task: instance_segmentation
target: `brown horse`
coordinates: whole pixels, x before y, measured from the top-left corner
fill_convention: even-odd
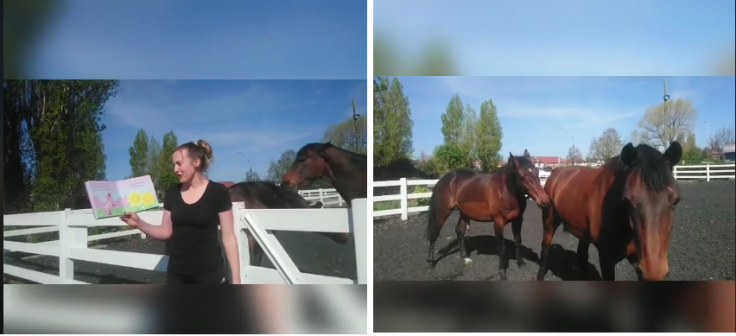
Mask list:
[[[310,206],[308,202],[300,195],[292,191],[283,189],[271,182],[240,182],[228,188],[232,202],[244,202],[247,209],[261,209],[318,208],[322,208],[322,203],[318,202],[314,205]],[[250,259],[250,264],[254,266],[260,266],[262,261],[263,251],[249,230],[245,230],[248,240]],[[349,235],[346,233],[318,233],[326,236],[340,244],[346,244],[349,240]]]
[[[281,187],[287,189],[306,186],[320,178],[327,178],[343,199],[351,206],[351,201],[356,198],[367,198],[367,156],[354,153],[335,146],[328,142],[326,143],[315,143],[307,144],[298,151],[295,160],[290,169],[283,177]]]
[[[467,263],[471,261],[465,248],[464,237],[471,220],[482,222],[493,222],[499,253],[499,263],[498,274],[501,280],[506,280],[506,273],[504,243],[504,228],[511,221],[516,247],[516,260],[520,267],[526,265],[520,255],[523,214],[526,208],[526,195],[530,195],[541,208],[549,205],[549,200],[540,183],[537,169],[530,160],[530,154],[526,149],[523,156],[513,156],[511,152],[506,166],[489,174],[479,173],[471,170],[459,169],[445,174],[434,187],[429,206],[429,219],[426,231],[426,238],[430,241],[427,261],[430,267],[434,267],[434,246],[443,225],[450,213],[455,209],[460,210],[460,218],[456,227],[456,231],[461,258]]]
[[[545,183],[545,190],[551,200],[551,206],[543,211],[543,237],[540,268],[536,280],[543,280],[548,270],[547,264],[550,246],[556,229],[563,223],[566,230],[578,238],[578,266],[585,277],[589,246],[592,242],[599,252],[602,280],[615,280],[615,264],[626,258],[634,267],[640,280],[664,280],[668,274],[667,248],[676,205],[680,200],[678,187],[671,170],[681,160],[682,148],[678,142],[673,142],[663,154],[650,146],[642,144],[635,147],[630,143],[624,146],[620,155],[609,160],[601,168],[574,167],[560,168],[553,171]]]

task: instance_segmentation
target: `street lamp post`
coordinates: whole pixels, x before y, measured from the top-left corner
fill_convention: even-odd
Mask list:
[[[360,117],[360,114],[357,114],[354,98],[352,101],[353,116],[355,136],[355,148],[356,152],[359,147],[360,147],[359,143],[358,126],[358,121]]]
[[[667,103],[671,95],[667,94],[667,83],[665,79],[664,81],[664,89],[663,102],[664,100],[663,107],[663,113],[666,117],[667,113]],[[664,138],[662,142],[663,146],[664,147],[668,147],[670,145],[664,143]],[[667,149],[665,148],[664,149],[663,151]]]
[[[709,123],[708,121],[704,121],[705,125],[706,123],[707,129],[707,137],[706,141],[709,141],[710,138]]]

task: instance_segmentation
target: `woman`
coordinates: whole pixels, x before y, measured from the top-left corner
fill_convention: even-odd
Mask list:
[[[167,270],[167,284],[222,284],[226,283],[228,273],[225,266],[218,237],[218,225],[220,225],[222,236],[222,244],[230,267],[231,283],[240,284],[240,264],[234,228],[232,206],[228,190],[224,185],[210,181],[203,174],[207,171],[213,156],[211,147],[205,140],[199,140],[196,144],[192,142],[186,143],[178,147],[173,154],[174,171],[179,178],[179,182],[168,189],[165,194],[163,218],[161,226],[155,226],[145,222],[135,213],[129,212],[119,218],[127,224],[140,230],[156,240],[169,240],[169,262]]]

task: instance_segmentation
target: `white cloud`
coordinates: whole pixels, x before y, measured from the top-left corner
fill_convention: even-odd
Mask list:
[[[499,118],[533,118],[539,120],[548,119],[558,127],[571,128],[581,128],[607,124],[638,115],[645,111],[645,107],[638,106],[613,108],[596,102],[596,96],[603,92],[624,85],[609,79],[601,77],[593,81],[587,81],[581,82],[577,77],[542,77],[537,81],[530,81],[528,77],[506,77],[501,81],[480,77],[444,77],[445,83],[453,92],[457,92],[461,97],[483,100],[493,97],[494,104],[498,107]],[[591,92],[592,102],[585,103],[563,104],[558,103],[544,106],[530,105],[529,101],[534,99],[523,100],[519,98],[536,94],[548,94],[556,92],[566,94],[582,91]],[[633,85],[642,85],[644,82],[638,82]]]
[[[126,125],[136,128],[148,128],[159,125],[168,127],[217,120],[225,122],[234,118],[241,118],[247,115],[270,113],[309,107],[318,104],[317,100],[305,101],[290,96],[284,92],[261,86],[250,86],[242,90],[218,92],[212,95],[198,95],[194,97],[184,97],[174,94],[175,81],[146,81],[145,85],[137,81],[134,85],[129,85],[124,88],[134,92],[123,93],[111,99],[106,106],[107,113]],[[131,96],[142,98],[131,99]]]

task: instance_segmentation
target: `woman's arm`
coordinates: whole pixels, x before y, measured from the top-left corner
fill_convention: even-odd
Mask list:
[[[232,278],[232,284],[241,284],[240,261],[237,240],[235,234],[233,213],[232,208],[232,204],[229,191],[224,185],[221,185],[217,207],[220,223],[220,227],[223,246],[230,269]]]
[[[152,225],[140,219],[138,225],[138,229],[147,235],[157,240],[167,240],[171,237],[173,230],[172,231],[171,212],[168,210],[164,210],[162,218],[162,224],[159,226]]]
[[[237,240],[235,234],[233,213],[232,209],[219,213],[219,215],[223,245],[230,268],[232,276],[232,284],[240,284],[241,277],[240,268],[240,263]]]

